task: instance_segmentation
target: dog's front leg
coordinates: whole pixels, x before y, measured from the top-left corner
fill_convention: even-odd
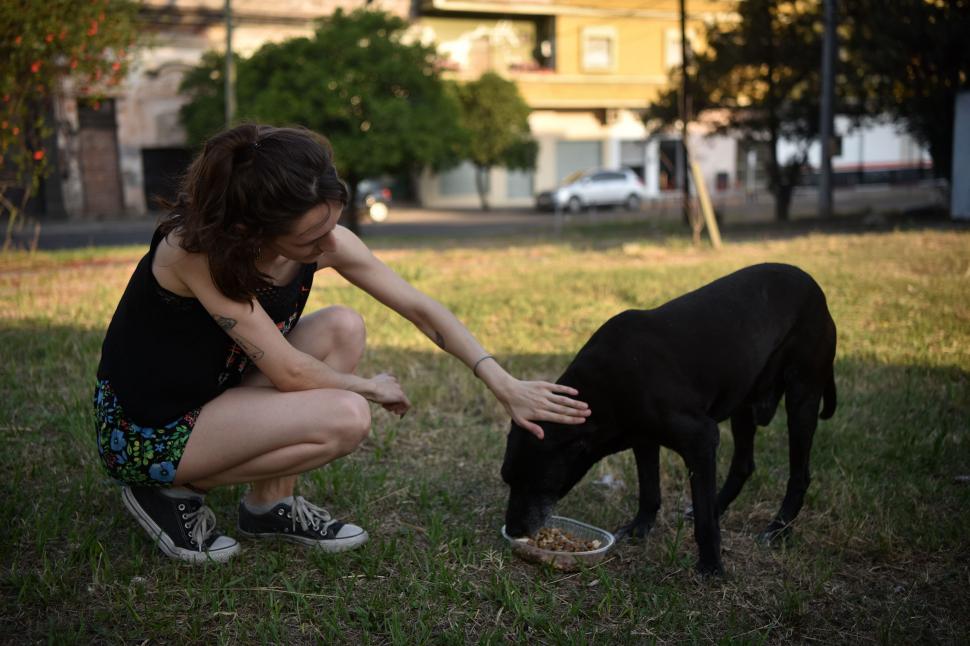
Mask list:
[[[634,445],[633,450],[636,461],[640,491],[638,513],[632,521],[616,530],[615,535],[619,540],[626,537],[637,538],[644,538],[650,531],[655,521],[661,502],[659,467],[659,444],[654,444]]]
[[[710,418],[679,416],[670,421],[670,431],[676,439],[676,449],[683,458],[689,471],[694,519],[694,532],[699,551],[698,572],[707,575],[724,575],[720,554],[720,537],[716,479],[716,454],[719,441],[719,431],[716,423]]]

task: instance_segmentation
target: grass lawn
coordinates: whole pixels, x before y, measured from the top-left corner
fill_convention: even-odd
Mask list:
[[[752,539],[780,505],[788,469],[784,413],[757,435],[757,472],[721,522],[727,579],[707,582],[694,576],[695,541],[681,514],[690,494],[680,457],[662,451],[663,510],[647,540],[622,544],[598,567],[567,575],[514,559],[499,534],[507,491],[499,476],[508,422],[498,404],[463,365],[438,350],[406,322],[328,272],[318,273],[309,308],[341,303],[361,311],[369,327],[369,347],[362,372],[393,371],[405,385],[415,409],[400,421],[375,407],[372,435],[355,454],[301,478],[301,493],[370,531],[372,541],[352,554],[326,555],[288,544],[244,544],[244,553],[226,565],[188,566],[165,559],[123,509],[118,490],[99,469],[89,402],[104,329],[143,247],[0,257],[0,641],[167,643],[495,643],[803,642],[966,643],[970,634],[970,486],[957,478],[970,474],[970,230],[917,230],[862,234],[815,234],[783,240],[731,243],[721,251],[691,249],[685,238],[630,224],[597,231],[573,231],[558,239],[522,237],[406,246],[389,241],[375,243],[376,252],[406,278],[452,308],[514,375],[554,380],[593,330],[608,317],[626,308],[650,308],[742,266],[764,261],[791,261],[813,274],[826,292],[840,334],[836,370],[840,405],[833,419],[820,424],[813,452],[813,481],[790,543],[782,549],[762,549]],[[633,518],[638,500],[634,461],[628,452],[605,459],[559,504],[558,512],[612,529]],[[214,491],[208,501],[231,535],[241,488]],[[726,473],[732,439],[724,428],[718,472]],[[607,473],[626,484],[609,490],[593,482]]]

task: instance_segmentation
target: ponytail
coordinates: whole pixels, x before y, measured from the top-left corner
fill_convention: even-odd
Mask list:
[[[289,232],[294,223],[308,211],[324,202],[335,201],[345,206],[349,198],[347,186],[339,177],[333,164],[331,145],[323,136],[302,128],[277,128],[246,123],[220,133],[206,142],[202,151],[189,166],[175,203],[162,203],[171,213],[160,226],[164,234],[177,230],[181,247],[189,252],[206,254],[213,283],[227,297],[240,302],[251,302],[257,290],[270,285],[270,279],[255,267],[261,245]]]

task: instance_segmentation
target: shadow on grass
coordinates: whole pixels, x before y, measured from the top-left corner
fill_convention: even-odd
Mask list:
[[[358,452],[310,475],[303,486],[373,529],[369,547],[341,559],[309,555],[292,548],[248,548],[239,562],[222,568],[171,568],[125,515],[99,469],[88,403],[103,331],[29,321],[0,324],[2,410],[0,507],[8,521],[0,524],[1,635],[32,641],[71,634],[82,640],[135,637],[203,641],[223,624],[222,612],[238,614],[231,635],[261,634],[268,639],[299,638],[302,612],[325,624],[324,634],[367,632],[355,607],[382,608],[380,599],[409,598],[400,608],[402,625],[447,625],[447,609],[464,607],[494,618],[530,580],[501,560],[503,547],[496,537],[506,491],[498,476],[507,421],[500,408],[463,365],[442,353],[372,347],[363,368],[379,366],[397,373],[416,406],[404,421],[376,412],[372,436]],[[966,569],[965,529],[970,525],[970,488],[953,480],[969,471],[970,373],[962,369],[890,365],[863,356],[838,359],[839,407],[833,420],[821,423],[813,452],[814,481],[798,530],[804,538],[790,556],[810,571],[823,560],[840,583],[839,604],[814,605],[818,618],[800,618],[802,635],[820,637],[844,620],[835,606],[857,598],[892,598],[893,588],[868,587],[872,571],[904,571],[918,562],[955,575],[934,583],[936,593],[908,592],[905,635],[948,642],[967,622],[937,623],[934,617],[957,617]],[[729,512],[727,523],[777,507],[788,471],[784,414],[759,434],[758,473]],[[610,528],[628,520],[636,505],[635,470],[628,454],[613,462],[630,485],[611,497],[584,480],[563,502],[566,511]],[[627,598],[647,600],[659,589],[662,571],[636,564],[658,557],[660,534],[650,551],[632,549],[597,573],[600,588],[579,587],[577,603],[616,588]],[[502,362],[516,376],[555,379],[573,353],[513,354]],[[665,619],[671,630],[693,631],[688,599],[699,591],[671,589],[670,607],[684,609]],[[543,614],[551,624],[588,625],[599,620],[560,609],[557,596]],[[665,460],[668,505],[687,479],[676,460]],[[213,493],[214,507],[227,521],[240,489]],[[674,568],[693,553],[688,531],[671,542]],[[737,625],[756,628],[772,608],[754,607]],[[253,598],[259,589],[282,590],[275,599]],[[375,636],[392,640],[390,627],[374,624]],[[213,624],[191,620],[192,612],[203,611]],[[727,439],[719,457],[722,477],[729,447]],[[729,557],[737,571],[750,566],[735,555]],[[804,574],[819,590],[826,579]],[[874,618],[885,625],[893,607]],[[514,622],[505,628],[521,636],[522,626]]]

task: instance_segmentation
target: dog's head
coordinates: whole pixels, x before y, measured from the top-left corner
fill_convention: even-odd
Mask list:
[[[531,535],[544,525],[557,501],[566,495],[596,461],[593,444],[596,436],[595,422],[589,419],[581,425],[566,425],[543,422],[544,439],[540,440],[513,421],[508,436],[505,456],[501,472],[503,480],[511,487],[506,516],[506,532],[511,536]]]

